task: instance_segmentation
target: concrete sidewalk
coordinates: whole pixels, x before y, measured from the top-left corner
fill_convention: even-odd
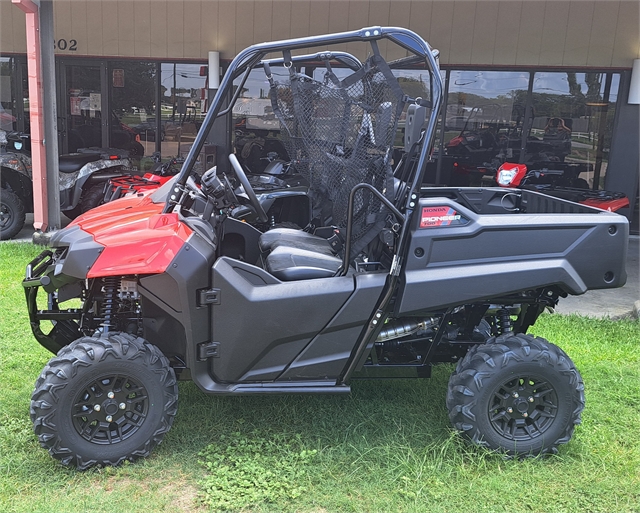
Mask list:
[[[633,316],[637,317],[640,309],[640,236],[630,236],[626,270],[628,278],[626,284],[621,288],[589,291],[582,296],[569,296],[560,300],[556,312],[563,314],[570,314],[574,313],[591,317],[599,317],[620,318],[628,316]],[[33,233],[33,214],[28,214],[24,229],[13,239],[14,241],[31,242]],[[70,222],[66,217],[62,215],[63,227]]]
[[[34,233],[33,222],[33,215],[33,213],[26,214],[26,218],[24,226],[22,229],[11,241],[18,242],[32,242],[32,238]],[[66,215],[61,214],[61,222],[62,228],[66,227],[71,221],[70,219],[65,216]]]

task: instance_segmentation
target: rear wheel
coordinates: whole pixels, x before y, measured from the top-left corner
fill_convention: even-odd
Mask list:
[[[105,183],[94,185],[84,192],[81,197],[79,204],[80,213],[84,213],[102,204],[104,201],[105,192],[104,191],[105,187]]]
[[[83,470],[96,465],[118,465],[124,461],[148,456],[170,428],[177,410],[178,391],[174,372],[160,350],[143,339],[128,334],[116,333],[103,338],[84,337],[61,349],[57,356],[51,359],[38,378],[31,400],[31,418],[41,446],[65,465]]]
[[[71,209],[65,210],[63,212],[65,216],[72,220],[91,209],[98,206],[104,202],[104,184],[96,184],[82,192],[80,199],[75,207]]]
[[[478,346],[461,361],[458,370],[450,378],[447,399],[450,420],[456,429],[474,443],[512,455],[537,455],[557,452],[557,445],[569,442],[584,407],[584,388],[581,376],[568,356],[561,349],[545,340],[528,335],[514,335],[509,337],[501,337],[493,343]]]
[[[3,187],[0,191],[0,240],[6,240],[11,238],[18,234],[24,225],[25,221],[25,210],[24,205],[20,198],[15,193]]]

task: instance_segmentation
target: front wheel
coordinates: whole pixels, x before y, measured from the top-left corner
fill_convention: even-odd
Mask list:
[[[6,240],[12,238],[20,232],[24,225],[26,216],[24,205],[20,198],[15,193],[3,187],[0,191],[0,240]]]
[[[140,158],[144,156],[145,150],[144,146],[139,142],[135,141],[133,142],[132,142],[128,148],[129,156],[133,158]]]
[[[521,334],[505,337],[493,344],[480,345],[461,361],[457,372],[451,376],[447,396],[447,405],[450,419],[455,428],[474,443],[515,456],[537,455],[557,452],[557,445],[569,442],[584,407],[584,388],[581,376],[568,356],[558,347],[541,338]]]
[[[178,390],[174,372],[160,350],[145,340],[128,334],[116,333],[103,338],[84,337],[61,349],[57,356],[51,359],[37,380],[31,401],[31,419],[41,446],[65,465],[83,470],[96,465],[118,465],[126,460],[132,461],[149,455],[172,425],[177,409]]]

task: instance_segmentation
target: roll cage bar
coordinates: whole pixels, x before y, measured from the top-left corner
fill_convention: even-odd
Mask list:
[[[412,210],[415,203],[415,192],[422,180],[428,157],[428,152],[435,133],[437,117],[441,107],[443,86],[439,71],[438,59],[438,51],[433,49],[417,34],[407,29],[396,27],[379,27],[375,26],[353,31],[256,44],[245,49],[233,59],[225,75],[193,144],[185,159],[176,183],[177,193],[183,189],[208,136],[215,119],[228,113],[237,99],[241,86],[237,90],[227,108],[223,108],[227,94],[232,89],[234,80],[244,74],[243,84],[253,68],[259,65],[266,55],[276,52],[282,52],[284,58],[267,60],[271,64],[298,62],[309,59],[310,55],[291,57],[291,51],[313,47],[362,41],[374,42],[383,39],[388,39],[412,54],[411,58],[415,58],[426,63],[431,76],[432,98],[432,114],[428,122],[413,182],[410,186],[406,208]],[[353,69],[361,64],[356,58],[343,52],[320,52],[313,57],[323,59],[322,55],[331,56]],[[179,194],[171,194],[167,199],[163,212],[168,214],[179,201]]]

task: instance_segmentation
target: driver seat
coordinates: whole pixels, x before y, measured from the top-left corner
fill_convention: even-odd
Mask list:
[[[282,281],[307,280],[307,279],[328,278],[334,276],[342,264],[342,259],[335,256],[297,247],[281,245],[273,249],[265,259],[265,270],[275,277]]]
[[[263,255],[264,267],[270,274],[283,281],[323,278],[334,276],[342,264],[342,259],[336,255],[329,240],[320,236],[303,231],[289,228],[276,228],[261,234],[259,241],[259,248]]]
[[[263,254],[267,254],[279,247],[289,247],[302,249],[328,255],[333,255],[336,253],[333,249],[329,240],[314,234],[297,229],[289,228],[274,228],[262,234],[259,239],[259,246],[260,250]]]

